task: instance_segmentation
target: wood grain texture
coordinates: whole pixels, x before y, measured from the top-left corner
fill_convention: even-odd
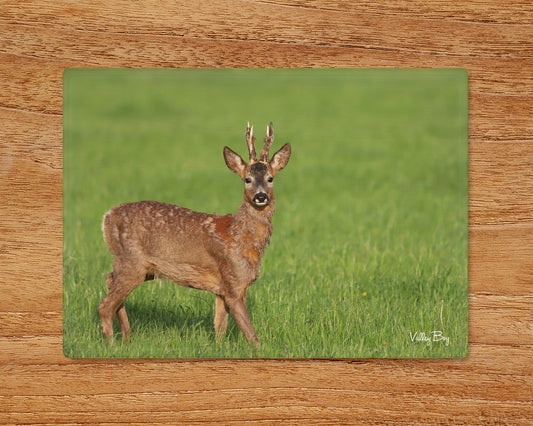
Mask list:
[[[179,423],[264,421],[268,423],[407,422],[430,423],[533,423],[533,7],[530,1],[408,1],[278,0],[174,2],[169,0],[136,2],[90,1],[0,1],[0,292],[0,423]],[[470,334],[469,355],[465,360],[318,360],[301,361],[185,360],[69,360],[62,353],[62,73],[66,67],[465,67],[469,73],[470,230],[469,235]]]

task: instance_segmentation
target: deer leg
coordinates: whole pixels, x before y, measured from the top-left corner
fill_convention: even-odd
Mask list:
[[[229,307],[221,296],[217,295],[216,297],[215,310],[215,319],[214,324],[218,343],[226,332],[228,321]]]
[[[259,344],[259,340],[257,336],[250,320],[249,315],[244,302],[242,298],[233,296],[226,297],[226,301],[240,329],[243,333],[249,343],[255,346]]]
[[[145,277],[145,273],[139,274],[135,273],[134,270],[130,270],[126,273],[118,272],[115,267],[112,276],[112,286],[107,294],[99,305],[98,310],[102,321],[101,329],[104,336],[110,345],[112,343],[113,327],[113,319],[115,315],[119,316],[119,321],[121,325],[121,331],[129,333],[129,326],[123,305],[123,302],[133,289],[143,282]],[[123,341],[127,338],[123,333]],[[106,282],[111,282],[106,276]],[[126,322],[123,322],[125,318]]]
[[[129,339],[131,335],[131,331],[129,322],[125,308],[124,303],[121,303],[116,312],[117,317],[119,321],[120,326],[122,335],[122,340],[125,341]],[[106,281],[109,291],[114,286],[113,273],[109,273],[106,277]]]

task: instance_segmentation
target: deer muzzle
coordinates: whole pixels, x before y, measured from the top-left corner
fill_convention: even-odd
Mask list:
[[[253,200],[256,206],[265,206],[269,203],[269,199],[268,195],[264,192],[259,192],[254,195]]]

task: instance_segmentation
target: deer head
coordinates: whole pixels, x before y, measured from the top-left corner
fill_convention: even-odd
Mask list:
[[[239,175],[245,184],[245,189],[244,193],[245,201],[258,210],[262,210],[271,203],[274,198],[273,191],[273,181],[277,173],[285,167],[289,160],[291,152],[291,148],[289,143],[287,143],[275,153],[268,162],[268,154],[274,138],[273,133],[273,127],[272,122],[267,126],[266,137],[264,140],[264,146],[260,153],[259,160],[257,160],[255,148],[255,142],[256,138],[253,135],[253,126],[247,125],[246,134],[246,141],[248,146],[249,156],[249,163],[246,163],[239,155],[225,145],[223,153],[226,164],[230,170]]]

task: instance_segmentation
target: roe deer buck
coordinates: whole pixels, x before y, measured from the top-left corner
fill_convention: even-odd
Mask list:
[[[238,174],[244,182],[244,200],[236,214],[224,216],[195,212],[185,208],[154,201],[145,201],[123,204],[113,208],[104,215],[102,229],[105,241],[114,257],[113,271],[105,276],[109,291],[98,307],[103,335],[111,344],[113,331],[113,320],[115,313],[119,320],[123,341],[130,337],[130,328],[124,305],[125,298],[142,282],[159,277],[165,277],[180,285],[208,291],[216,295],[214,326],[218,341],[226,330],[229,311],[233,314],[239,327],[250,344],[258,344],[258,339],[251,322],[245,304],[248,287],[258,278],[260,264],[264,249],[272,233],[272,217],[275,207],[273,180],[276,174],[287,165],[291,152],[290,144],[286,144],[268,160],[268,153],[273,140],[273,130],[272,123],[268,126],[264,146],[257,161],[254,143],[253,128],[248,123],[246,134],[249,156],[249,164],[228,147],[224,147],[223,153],[226,164],[230,170]]]

